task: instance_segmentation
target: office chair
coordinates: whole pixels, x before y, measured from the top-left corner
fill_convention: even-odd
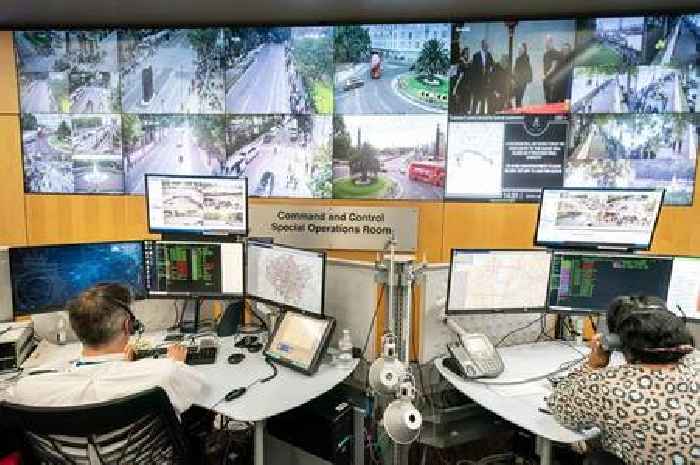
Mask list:
[[[583,465],[626,465],[623,461],[616,456],[608,452],[601,450],[593,450],[585,456],[583,461]]]
[[[7,403],[0,405],[0,417],[6,422],[22,431],[28,448],[38,463],[49,465],[124,465],[154,463],[183,465],[196,462],[191,460],[189,448],[179,421],[165,391],[159,386],[146,391],[111,401],[75,407],[33,407]]]

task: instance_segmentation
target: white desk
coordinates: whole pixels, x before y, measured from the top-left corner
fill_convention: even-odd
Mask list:
[[[521,345],[498,349],[505,366],[504,372],[497,378],[472,381],[466,380],[452,372],[443,365],[444,357],[435,361],[436,368],[454,387],[477,403],[503,418],[537,435],[538,439],[538,450],[541,465],[551,465],[551,447],[552,441],[569,444],[594,437],[598,433],[593,429],[590,433],[584,434],[563,427],[549,414],[543,413],[538,409],[546,407],[544,399],[551,391],[551,385],[547,379],[522,384],[502,386],[488,383],[516,382],[555,371],[562,365],[582,357],[572,346],[559,342],[543,342],[534,344]],[[587,353],[587,349],[582,346],[576,348],[582,352]]]
[[[241,387],[272,374],[272,369],[265,361],[262,353],[250,354],[247,350],[234,347],[235,337],[220,338],[220,350],[215,364],[193,366],[199,371],[204,374],[208,383],[208,388],[199,399],[195,400],[195,404],[240,421],[255,422],[255,465],[264,465],[264,427],[266,419],[295,408],[327,392],[347,378],[354,370],[360,361],[356,360],[350,368],[343,368],[322,364],[315,375],[308,376],[277,364],[278,374],[271,382],[254,384],[242,397],[230,402],[222,401],[223,397],[234,388]],[[80,353],[80,344],[71,344],[64,346],[40,346],[35,354],[25,363],[26,367],[37,368],[59,368],[77,359]],[[235,352],[245,353],[246,358],[238,365],[230,365],[227,360],[229,355]],[[144,336],[155,343],[162,341],[164,333],[151,333]]]

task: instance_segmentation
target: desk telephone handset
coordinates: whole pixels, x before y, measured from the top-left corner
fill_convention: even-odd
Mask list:
[[[476,333],[470,334],[463,334],[460,338],[461,343],[452,343],[448,344],[448,349],[456,364],[453,361],[461,375],[467,378],[495,377],[501,374],[504,369],[503,361],[494,346],[485,335]]]

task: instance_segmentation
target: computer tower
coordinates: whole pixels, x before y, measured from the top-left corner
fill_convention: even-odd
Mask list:
[[[267,423],[267,430],[269,434],[281,440],[334,465],[353,465],[355,442],[354,426],[355,422],[355,408],[346,398],[334,390],[324,395],[294,409],[269,419]]]

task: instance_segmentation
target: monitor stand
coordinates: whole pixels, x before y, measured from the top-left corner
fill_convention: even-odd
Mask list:
[[[193,334],[199,331],[201,303],[202,301],[199,297],[194,299],[185,301],[183,313],[180,325],[180,332],[184,334]],[[194,310],[188,312],[188,302],[194,302]]]

